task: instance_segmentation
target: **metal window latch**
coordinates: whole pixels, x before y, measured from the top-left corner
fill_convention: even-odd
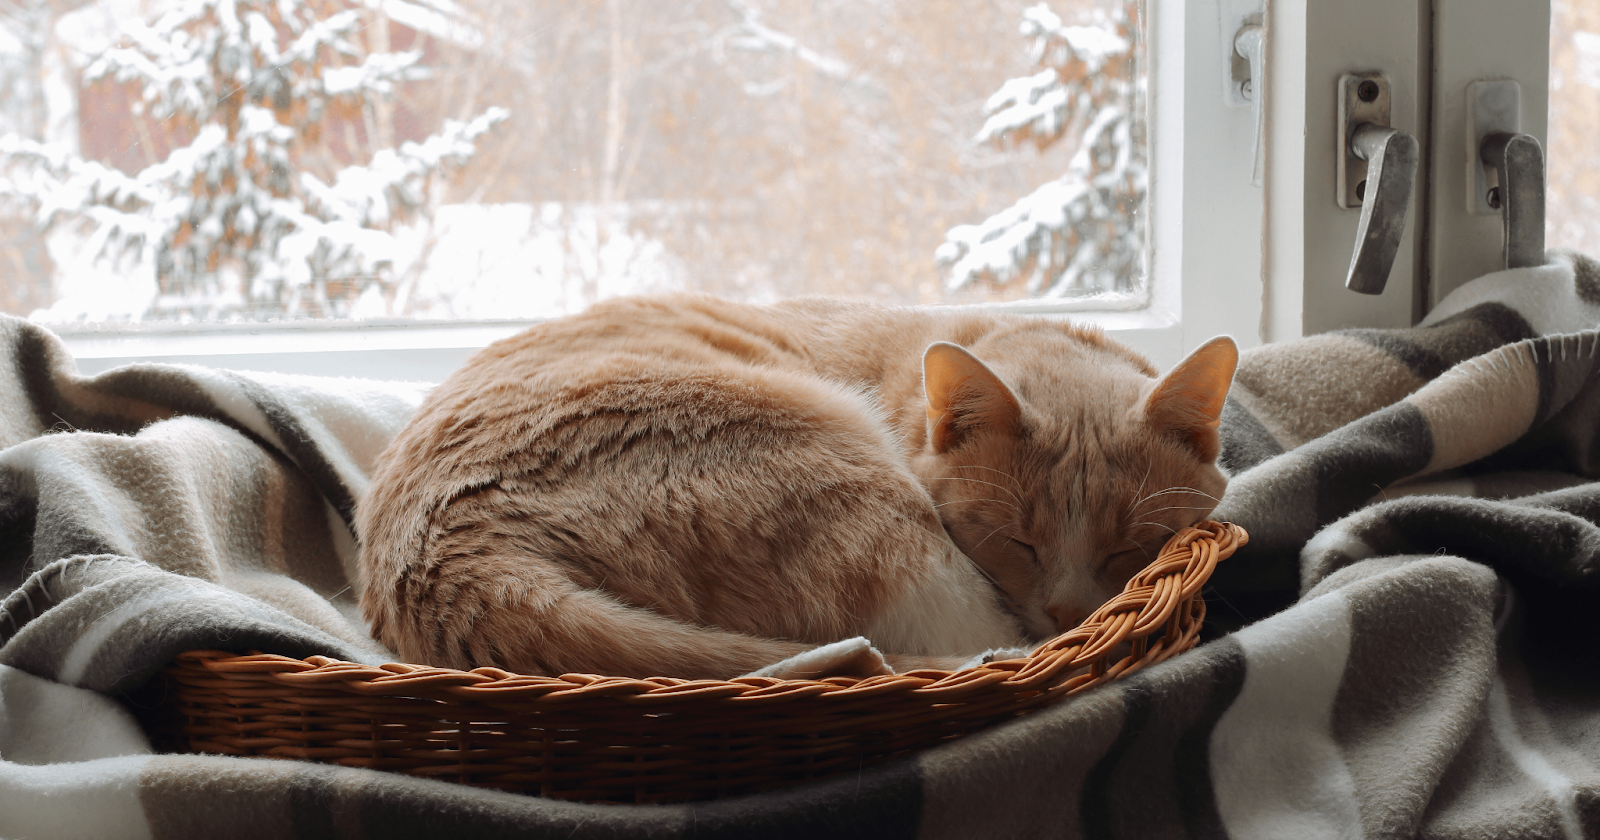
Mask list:
[[[1347,273],[1345,287],[1364,294],[1379,294],[1384,290],[1404,232],[1405,217],[1419,161],[1419,144],[1413,135],[1390,126],[1391,94],[1387,79],[1377,72],[1343,75],[1339,82],[1339,122],[1336,197],[1340,207],[1361,210],[1352,258]]]
[[[1505,269],[1543,265],[1545,261],[1545,182],[1542,150],[1536,138],[1526,134],[1495,133],[1488,135],[1480,149],[1481,160],[1495,170],[1497,184],[1487,192],[1487,202],[1501,213],[1504,234],[1503,261]]]
[[[1241,28],[1236,34],[1233,47],[1236,54],[1247,62],[1249,75],[1239,85],[1239,95],[1249,101],[1252,113],[1253,133],[1252,153],[1253,157],[1252,185],[1262,186],[1264,165],[1264,112],[1265,82],[1264,63],[1265,55],[1263,26],[1252,23]]]
[[[1480,215],[1497,213],[1501,216],[1504,238],[1502,254],[1504,268],[1539,266],[1545,263],[1545,177],[1543,151],[1536,137],[1520,132],[1520,86],[1513,80],[1480,80],[1467,85],[1469,164],[1467,203],[1469,212]]]

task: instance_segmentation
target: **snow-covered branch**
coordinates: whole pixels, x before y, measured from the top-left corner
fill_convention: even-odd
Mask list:
[[[753,50],[773,50],[791,55],[828,77],[846,81],[851,75],[851,68],[845,61],[820,53],[801,44],[798,39],[767,26],[760,21],[760,12],[744,0],[728,0],[729,6],[742,17],[739,26],[742,34],[732,42],[741,48]]]
[[[979,224],[952,227],[934,257],[949,270],[947,289],[955,291],[983,284],[999,287],[1019,286],[1025,294],[1055,297],[1130,290],[1143,275],[1144,233],[1143,201],[1149,187],[1143,81],[1137,69],[1135,4],[1129,2],[1114,16],[1090,26],[1067,26],[1043,4],[1027,9],[1020,33],[1033,40],[1031,53],[1043,69],[1033,75],[1009,80],[985,104],[989,116],[976,138],[979,143],[1010,146],[1027,140],[1044,149],[1076,130],[1078,147],[1062,176]]]
[[[1026,10],[1021,28],[1023,36],[1033,39],[1032,56],[1045,68],[1034,75],[1009,80],[986,102],[985,109],[989,116],[976,138],[981,143],[1019,143],[1027,140],[1042,148],[1059,140],[1076,119],[1101,107],[1107,101],[1125,97],[1135,57],[1133,39],[1118,31],[1118,23],[1108,19],[1095,26],[1067,26],[1043,4]]]
[[[332,185],[327,185],[310,173],[302,173],[302,180],[312,207],[321,218],[365,226],[384,226],[414,213],[426,203],[424,192],[428,180],[442,169],[463,166],[476,152],[476,140],[510,116],[504,108],[494,107],[469,122],[446,120],[440,131],[419,143],[408,141],[395,150],[380,150],[367,165],[345,167],[337,174]]]
[[[153,297],[146,311],[170,317],[276,317],[344,315],[362,291],[394,282],[387,274],[397,248],[389,228],[427,214],[438,177],[471,159],[479,139],[508,115],[495,108],[468,122],[449,121],[432,137],[376,152],[366,163],[342,167],[326,185],[305,162],[334,160],[326,148],[313,155],[332,101],[343,102],[343,115],[394,93],[397,84],[425,77],[420,53],[365,52],[357,43],[362,12],[351,8],[320,18],[306,5],[274,0],[185,0],[151,26],[133,25],[124,43],[93,58],[85,75],[134,85],[145,108],[160,121],[176,117],[191,140],[133,176],[68,154],[64,150],[11,137],[0,139],[0,197],[27,205],[41,228],[75,225],[106,271],[152,276]]]

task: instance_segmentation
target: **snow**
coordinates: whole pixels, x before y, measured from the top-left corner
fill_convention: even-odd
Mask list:
[[[419,50],[410,52],[368,55],[361,65],[329,68],[323,71],[323,83],[325,92],[331,96],[374,93],[388,95],[393,93],[395,81],[420,78],[422,74],[417,66],[423,56]]]
[[[143,107],[158,119],[179,115],[196,128],[192,142],[132,176],[77,157],[66,146],[0,137],[0,198],[28,204],[41,226],[55,229],[49,248],[62,250],[59,302],[41,318],[235,317],[341,316],[374,307],[368,287],[391,291],[400,248],[391,228],[428,213],[438,175],[471,159],[478,139],[509,115],[496,107],[469,121],[447,120],[437,134],[378,152],[365,164],[346,166],[327,184],[308,171],[297,172],[289,150],[322,114],[330,96],[362,99],[392,94],[395,82],[421,76],[420,52],[361,54],[347,38],[362,23],[359,11],[350,9],[318,20],[306,5],[268,0],[187,0],[163,5],[158,22],[146,26],[137,15],[123,29],[124,40],[88,59],[85,79],[109,77],[139,86]],[[269,105],[287,96],[304,103],[288,126]],[[133,283],[110,283],[120,272],[138,275]],[[128,288],[95,299],[110,284]],[[437,14],[453,8],[436,3]]]
[[[986,275],[1012,277],[1054,232],[1065,228],[1082,217],[1090,187],[1080,176],[1070,174],[1066,177],[1046,183],[1024,198],[979,225],[961,225],[951,229],[936,253],[936,259],[950,264],[949,292],[958,291],[976,278]],[[1039,293],[1042,278],[1036,276],[1029,285],[1029,292]]]
[[[460,46],[471,49],[482,46],[484,39],[482,32],[468,21],[469,15],[459,4],[445,0],[422,0],[418,2],[406,2],[402,0],[365,0],[367,7],[380,6],[385,14],[392,20],[417,31],[450,41]]]
[[[136,320],[148,309],[158,290],[153,264],[136,259],[116,259],[102,256],[107,228],[102,228],[99,232],[86,236],[74,230],[60,229],[46,240],[46,246],[57,267],[55,283],[58,294],[56,302],[48,308],[34,311],[29,317],[36,321],[51,323],[78,321],[117,321]]]
[[[822,54],[803,45],[794,37],[773,29],[760,22],[760,11],[742,0],[729,0],[729,5],[742,16],[739,26],[744,35],[730,39],[729,43],[740,48],[753,51],[764,51],[771,49],[792,55],[826,76],[840,80],[850,79],[852,72],[850,66],[840,59]]]
[[[398,236],[411,261],[423,260],[413,294],[418,299],[440,301],[430,316],[477,319],[546,317],[577,312],[599,298],[625,294],[686,288],[685,271],[660,243],[628,230],[626,209],[546,203],[542,204],[448,205],[436,212],[432,234],[419,229]]]
[[[1029,141],[1042,149],[1057,142],[1077,127],[1077,147],[1064,174],[980,223],[950,228],[934,258],[948,269],[946,289],[953,293],[986,282],[1005,285],[1021,279],[1027,294],[1054,297],[1087,295],[1130,286],[1143,280],[1143,221],[1137,215],[1148,189],[1147,150],[1142,147],[1144,82],[1125,73],[1134,43],[1122,33],[1132,25],[1124,8],[1116,20],[1098,12],[1093,25],[1067,25],[1042,3],[1027,10],[1019,31],[1033,40],[1032,53],[1041,69],[1033,75],[1007,80],[986,103],[987,118],[974,141],[998,146]]]
[[[683,268],[659,242],[628,230],[625,210],[606,211],[595,206],[548,204],[444,205],[434,214],[432,228],[421,224],[401,227],[383,244],[365,242],[373,251],[388,247],[398,275],[414,277],[405,299],[417,303],[422,317],[475,319],[538,318],[577,312],[595,299],[623,294],[677,290],[689,286]],[[153,263],[132,259],[115,260],[98,255],[104,243],[63,228],[51,236],[47,245],[59,268],[57,287],[62,294],[53,306],[35,311],[29,317],[39,322],[138,321],[159,295]],[[280,242],[280,265],[303,271],[319,243],[314,235],[291,235]],[[403,314],[388,303],[376,284],[361,293],[348,315],[353,318],[385,318]],[[242,278],[219,284],[232,290],[235,305],[243,305]]]
[[[1584,31],[1573,31],[1572,38],[1576,56],[1574,76],[1577,83],[1592,87],[1600,88],[1600,34]]]
[[[1011,132],[1028,127],[1039,135],[1054,136],[1064,129],[1071,92],[1062,84],[1058,71],[1048,68],[1035,75],[1008,80],[986,103],[985,110],[992,113],[976,136],[977,143],[992,142]]]
[[[1113,30],[1102,10],[1095,9],[1097,19],[1093,26],[1067,25],[1045,4],[1041,3],[1024,11],[1023,20],[1019,28],[1022,37],[1034,39],[1033,60],[1051,63],[1064,63],[1066,56],[1049,56],[1050,49],[1066,50],[1077,60],[1084,62],[1092,72],[1098,72],[1111,59],[1128,52],[1131,46],[1128,40]]]

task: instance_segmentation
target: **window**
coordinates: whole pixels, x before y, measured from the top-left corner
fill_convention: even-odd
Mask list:
[[[484,342],[521,326],[492,319],[579,305],[601,293],[689,284],[761,300],[788,290],[865,293],[899,302],[996,301],[1034,293],[1025,269],[986,285],[951,285],[952,267],[980,265],[985,220],[1072,170],[1071,142],[1020,153],[970,142],[986,120],[982,104],[1009,79],[1024,80],[1039,70],[1017,25],[1030,20],[1036,37],[1054,24],[1027,4],[760,2],[533,4],[499,0],[307,1],[321,19],[347,10],[361,47],[328,62],[345,66],[341,91],[385,83],[402,92],[391,108],[329,109],[318,139],[333,160],[424,138],[453,119],[472,154],[427,159],[458,173],[454,188],[430,170],[411,195],[346,211],[385,212],[408,233],[387,249],[389,285],[334,288],[298,300],[303,310],[370,318],[335,328],[261,325],[224,332],[205,326],[180,293],[168,301],[189,324],[171,329],[65,329],[87,371],[130,358],[157,358],[308,370],[435,378]],[[1497,221],[1468,215],[1462,205],[1461,89],[1474,78],[1515,78],[1523,85],[1523,130],[1545,139],[1547,6],[1464,0],[1447,4],[1374,0],[1149,0],[1145,32],[1149,128],[1148,203],[1120,218],[1146,222],[1148,287],[1129,288],[1117,271],[1089,270],[1069,293],[1090,299],[1045,307],[1097,322],[1165,365],[1212,334],[1230,332],[1247,345],[1338,327],[1407,325],[1456,284],[1496,267]],[[1394,85],[1394,122],[1422,140],[1423,158],[1398,259],[1382,296],[1362,297],[1341,288],[1358,214],[1332,201],[1334,86],[1340,72],[1383,71]],[[1262,126],[1236,93],[1239,65],[1230,48],[1238,27],[1259,19],[1268,31]],[[184,135],[152,131],[147,113],[110,146],[131,170],[158,160]],[[5,104],[12,125],[47,127],[71,97],[49,84]],[[1581,21],[1554,51],[1553,95],[1581,87],[1588,46]],[[75,13],[76,37],[109,43],[108,25],[155,1],[104,0]],[[46,79],[70,76],[74,55],[25,36],[0,45],[11,61],[35,61]],[[1115,0],[1056,1],[1059,26],[1090,22],[1115,35]],[[57,259],[4,224],[10,277]],[[24,5],[7,32],[63,31],[44,4]],[[55,304],[47,293],[9,284],[0,305],[22,312]],[[361,192],[325,171],[317,179],[328,202]],[[778,130],[739,128],[728,115],[741,111],[766,113]],[[116,75],[79,112],[105,118]],[[1013,104],[1037,104],[1043,85],[1012,82]],[[530,271],[560,279],[533,296],[520,280]],[[1267,166],[1264,187],[1250,184],[1257,143]],[[1578,214],[1557,214],[1565,193],[1552,187],[1552,226]],[[445,319],[420,327],[385,320],[418,315]],[[460,287],[480,279],[491,292],[473,300]],[[539,155],[531,162],[512,153],[519,137]],[[474,127],[496,105],[508,114]],[[109,295],[88,296],[95,305],[116,308]],[[67,247],[63,261],[93,249]],[[1137,81],[1116,95],[1139,96]],[[1081,294],[1109,289],[1121,299]],[[1119,55],[1109,39],[1098,54]],[[1550,245],[1567,243],[1553,226]]]
[[[1552,2],[1550,34],[1549,124],[1546,167],[1560,176],[1547,179],[1546,242],[1573,248],[1592,254],[1600,254],[1600,153],[1592,139],[1600,133],[1600,2]]]
[[[253,336],[306,330],[267,322],[305,317],[366,320],[346,332],[407,342],[387,318],[441,319],[416,336],[468,336],[457,322],[552,316],[618,292],[693,287],[756,300],[794,293],[852,293],[903,303],[986,303],[1045,297],[1027,310],[1142,309],[1148,302],[1144,192],[1148,183],[1142,25],[1137,1],[1061,0],[1055,12],[1026,4],[747,2],[562,4],[477,0],[412,0],[189,4],[103,0],[62,15],[45,3],[19,13],[1,52],[20,87],[7,106],[11,254],[16,270],[0,306],[64,326],[83,354],[177,341],[202,354],[271,340],[232,340],[209,321],[244,322]],[[51,236],[29,238],[29,218],[51,222]],[[136,328],[73,325],[140,321]]]

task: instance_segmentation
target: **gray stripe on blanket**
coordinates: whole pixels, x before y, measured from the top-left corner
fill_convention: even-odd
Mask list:
[[[1380,349],[1407,365],[1422,380],[1432,380],[1456,364],[1506,344],[1535,337],[1536,333],[1526,319],[1509,307],[1495,303],[1484,303],[1428,327],[1395,330],[1361,329],[1344,330],[1339,333],[1362,341]]]
[[[1564,252],[1574,270],[1574,290],[1580,300],[1592,305],[1600,305],[1600,262],[1586,254],[1575,252]]]
[[[28,565],[33,555],[34,533],[37,510],[37,498],[31,482],[7,469],[0,468],[0,592],[10,592],[20,585],[28,573]]]
[[[1059,835],[1071,836],[1085,802],[1083,786],[1096,758],[1103,755],[1118,738],[1125,724],[1125,695],[1112,685],[1030,714],[1016,725],[1003,726],[970,735],[923,753],[921,761],[924,792],[921,835],[929,840],[981,837],[1029,836],[1040,825],[1058,826]],[[1071,745],[1068,749],[1040,751],[1034,746],[1039,743]]]
[[[9,344],[12,355],[10,367],[0,373],[0,392],[8,396],[0,402],[0,435],[0,448],[12,446],[42,434],[64,422],[61,412],[74,413],[68,402],[61,397],[55,386],[55,377],[68,375],[74,368],[74,363],[57,337],[42,328],[20,319],[8,318],[0,321],[0,341]]]
[[[1447,784],[1442,788],[1435,804],[1437,810],[1424,837],[1596,837],[1594,830],[1575,835],[1564,835],[1560,810],[1542,780],[1529,773],[1519,760],[1527,756],[1514,754],[1507,746],[1491,720],[1486,715],[1477,724],[1452,763]]]
[[[1426,557],[1403,563],[1375,559],[1346,571],[1345,581],[1364,572],[1371,576],[1341,587],[1350,602],[1351,636],[1349,655],[1333,709],[1332,730],[1349,767],[1367,836],[1414,836],[1425,810],[1417,805],[1428,801],[1447,767],[1442,757],[1455,755],[1470,734],[1491,681],[1496,635],[1492,619],[1499,584],[1493,573],[1479,564],[1453,557]]]
[[[1600,505],[1600,489],[1591,484],[1549,494],[1508,501],[1443,497],[1415,497],[1398,499],[1371,506],[1332,526],[1309,545],[1301,560],[1306,581],[1320,581],[1354,560],[1342,549],[1351,542],[1362,544],[1370,556],[1450,553],[1484,562],[1525,585],[1538,580],[1563,586],[1600,587],[1600,526],[1560,510],[1558,505]]]
[[[517,795],[390,773],[268,759],[162,755],[146,759],[139,781],[139,799],[155,839],[237,836],[248,826],[249,836],[313,838],[512,838],[545,837],[591,840],[625,837],[681,838],[790,838],[853,837],[891,840],[916,837],[921,796],[913,760],[877,767],[860,774],[744,798],[687,805],[631,807],[584,804]]]
[[[210,400],[201,389],[196,388],[191,374],[185,369],[172,365],[148,363],[141,363],[115,368],[100,374],[89,380],[91,388],[98,393],[128,401],[135,401],[160,406],[164,413],[171,415],[195,415],[238,425]]]
[[[1402,333],[1389,330],[1365,329],[1339,331],[1344,335],[1360,340],[1387,353],[1404,364],[1422,381],[1428,381],[1436,377],[1453,365],[1454,360],[1450,360],[1435,349],[1420,343],[1421,331],[1407,330]],[[1482,349],[1493,349],[1489,341],[1472,342],[1485,345]],[[1481,335],[1483,331],[1474,328],[1473,333]]]
[[[1536,337],[1538,333],[1524,316],[1509,306],[1494,302],[1478,304],[1421,329],[1433,331],[1429,335],[1441,341],[1440,355],[1455,357],[1459,361],[1503,345]],[[1451,324],[1462,328],[1467,322],[1475,326],[1471,329],[1463,329],[1459,332],[1439,331]],[[1478,328],[1489,331],[1487,336],[1474,334]]]
[[[1237,639],[1223,638],[1185,657],[1181,667],[1159,667],[1133,676],[1119,684],[1126,708],[1125,719],[1117,738],[1089,774],[1082,789],[1081,825],[1083,836],[1137,838],[1183,836],[1224,836],[1225,831],[1215,798],[1210,770],[1210,739],[1217,722],[1238,697],[1246,676],[1246,658]],[[1147,797],[1150,790],[1172,791],[1173,797],[1154,799]]]
[[[17,393],[25,394],[36,415],[33,437],[46,431],[91,431],[118,434],[132,434],[151,421],[174,416],[171,409],[151,403],[145,395],[134,397],[117,395],[99,388],[99,379],[81,377],[60,339],[42,328],[24,323],[15,339]],[[0,448],[22,442],[27,438],[0,440]],[[8,320],[8,325],[16,329],[16,322]]]
[[[1572,402],[1587,387],[1593,382],[1596,371],[1600,369],[1600,332],[1589,332],[1549,337],[1534,342],[1534,351],[1539,362],[1541,397],[1534,425],[1541,425]]]
[[[1246,409],[1235,396],[1231,395],[1225,401],[1219,424],[1221,448],[1217,464],[1226,475],[1234,475],[1245,471],[1283,452],[1283,448],[1257,417]]]
[[[375,645],[360,645],[341,639],[336,629],[316,626],[239,592],[198,579],[166,572],[139,561],[117,556],[72,557],[49,564],[29,579],[0,605],[0,662],[63,683],[113,694],[127,693],[141,686],[180,652],[199,649],[264,650],[298,658],[319,654],[373,665],[391,661],[393,656]]]
[[[1410,403],[1402,401],[1302,447],[1314,462],[1317,474],[1313,485],[1318,488],[1314,507],[1318,524],[1328,523],[1354,510],[1392,483],[1422,470],[1431,461],[1433,449],[1432,433],[1426,418]]]
[[[148,760],[140,780],[140,800],[155,840],[231,836],[287,838],[382,838],[386,840],[413,838],[558,838],[677,837],[692,833],[693,826],[681,805],[634,809],[547,800],[389,773],[298,762],[206,756],[161,755]]]

